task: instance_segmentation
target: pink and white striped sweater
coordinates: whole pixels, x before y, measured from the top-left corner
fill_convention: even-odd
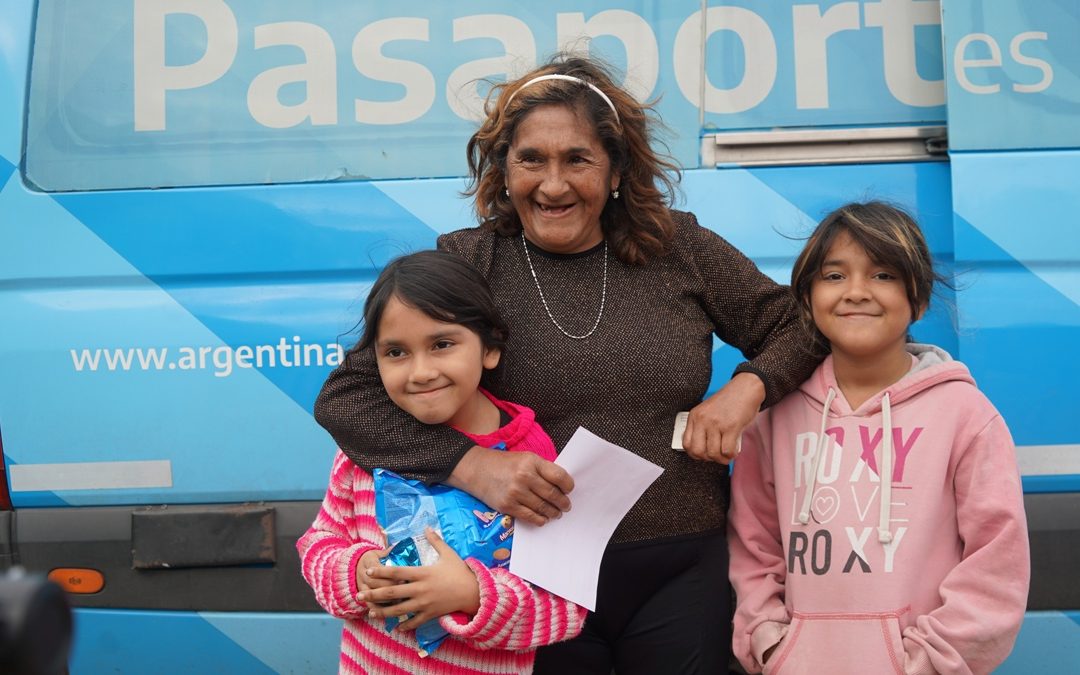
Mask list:
[[[316,600],[330,615],[347,620],[342,633],[340,674],[476,674],[531,673],[535,655],[535,648],[575,637],[582,628],[587,610],[560,597],[532,586],[505,569],[489,569],[473,559],[466,560],[479,581],[480,609],[473,618],[461,613],[442,617],[441,623],[451,636],[432,654],[421,659],[413,632],[385,631],[383,619],[370,619],[365,605],[357,600],[356,567],[364,552],[385,548],[385,538],[375,519],[375,500],[372,476],[338,452],[332,467],[329,486],[320,511],[311,527],[297,542],[304,577],[315,592]],[[492,447],[503,441],[509,451],[530,451],[550,461],[557,455],[549,437],[536,422],[532,409],[488,397],[513,419],[491,435],[471,436],[478,445]]]

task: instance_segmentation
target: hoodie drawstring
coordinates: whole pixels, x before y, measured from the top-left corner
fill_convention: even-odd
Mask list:
[[[836,394],[833,388],[829,387],[823,410],[818,440],[813,459],[811,472],[803,499],[803,503],[798,515],[798,519],[801,524],[808,524],[812,499],[816,486],[816,480],[827,437],[825,431],[827,424],[829,411]]]
[[[889,528],[891,517],[891,488],[894,460],[890,401],[889,394],[885,393],[882,399],[882,452],[879,476],[880,480],[880,494],[878,536],[878,542],[885,544],[891,543],[893,538]],[[816,488],[816,481],[828,437],[825,432],[828,420],[828,414],[837,392],[830,386],[824,406],[818,438],[813,458],[811,471],[798,515],[798,522],[806,525],[809,521],[813,495]]]
[[[892,542],[892,535],[889,528],[891,516],[891,487],[894,461],[893,454],[893,438],[889,394],[885,393],[882,399],[882,450],[880,478],[881,494],[879,514],[878,539],[880,543],[887,544]]]

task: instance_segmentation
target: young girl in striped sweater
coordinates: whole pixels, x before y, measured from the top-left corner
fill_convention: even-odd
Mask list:
[[[391,674],[436,673],[531,673],[535,648],[574,637],[580,632],[586,612],[583,608],[529,584],[502,568],[490,569],[474,559],[463,560],[430,529],[426,537],[439,554],[438,563],[424,567],[382,567],[379,559],[387,554],[385,537],[376,521],[373,476],[338,451],[332,467],[328,490],[317,518],[297,544],[304,576],[322,607],[333,616],[346,620],[341,643],[340,672]],[[503,444],[509,452],[532,452],[548,462],[557,456],[551,440],[536,422],[531,409],[494,398],[478,386],[483,370],[497,367],[507,332],[484,279],[464,259],[441,251],[426,251],[398,258],[387,266],[373,286],[364,308],[365,329],[360,341],[361,351],[373,351],[382,383],[392,401],[424,424],[449,424],[485,448]],[[433,654],[422,656],[413,632],[417,626],[436,617],[450,636]],[[404,621],[387,633],[384,619],[391,615]]]

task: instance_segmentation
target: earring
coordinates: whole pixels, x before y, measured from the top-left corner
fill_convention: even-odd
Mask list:
[[[618,200],[619,196],[619,191],[617,188],[613,191],[612,195],[613,199]]]

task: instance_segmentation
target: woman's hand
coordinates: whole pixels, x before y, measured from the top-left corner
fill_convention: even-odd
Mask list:
[[[447,481],[451,486],[464,490],[500,512],[534,525],[540,526],[571,509],[569,495],[573,488],[573,480],[562,467],[528,452],[505,452],[475,446],[464,455]]]
[[[686,452],[695,459],[728,464],[738,453],[740,435],[744,428],[752,422],[765,398],[765,385],[756,374],[743,372],[736,375],[724,387],[691,410],[683,437],[683,445]]]
[[[362,592],[360,599],[368,603],[370,615],[377,618],[390,616],[401,617],[411,613],[413,617],[399,624],[400,630],[412,630],[431,619],[459,611],[474,617],[480,606],[479,585],[473,572],[449,545],[444,542],[431,528],[427,528],[425,536],[439,554],[439,559],[434,565],[419,567],[391,567],[379,566],[367,570],[368,576],[389,584]]]

